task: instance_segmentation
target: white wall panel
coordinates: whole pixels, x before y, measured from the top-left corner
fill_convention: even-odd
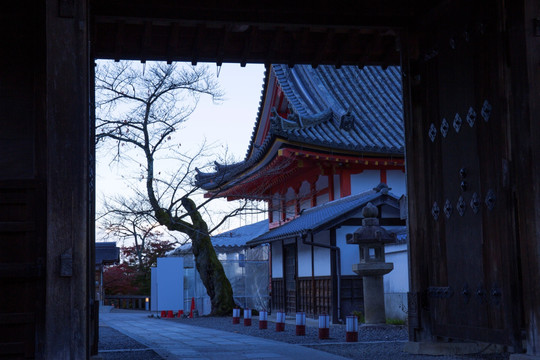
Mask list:
[[[387,173],[387,181],[388,185],[391,189],[390,192],[396,194],[398,198],[402,195],[406,194],[406,179],[405,172],[398,170],[388,170]]]
[[[271,244],[271,251],[272,273],[272,277],[275,278],[282,278],[283,276],[283,253],[282,246],[281,242],[277,241]]]
[[[342,275],[356,275],[352,270],[352,265],[359,263],[359,249],[357,245],[350,245],[346,243],[346,234],[352,233],[359,228],[356,226],[344,226],[336,230],[336,245],[340,247],[341,251],[341,271]]]
[[[374,188],[380,183],[380,170],[366,170],[361,173],[357,174],[351,174],[351,194],[358,194]]]
[[[298,243],[298,264],[297,262],[298,270],[298,276],[303,277],[312,276],[311,270],[312,272],[311,263],[311,246],[303,244],[300,239]]]
[[[314,276],[331,276],[330,249],[323,248],[319,247],[314,247]],[[330,231],[324,231],[319,233],[314,236],[314,240],[316,243],[320,243],[328,245],[330,244]],[[308,240],[312,240],[309,237]]]

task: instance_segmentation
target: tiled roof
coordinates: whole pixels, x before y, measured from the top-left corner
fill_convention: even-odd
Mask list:
[[[111,264],[115,262],[119,262],[119,257],[120,251],[118,247],[116,247],[116,242],[95,242],[95,265],[107,264]]]
[[[392,193],[384,194],[375,190],[371,190],[366,192],[349,196],[336,200],[308,209],[304,210],[300,216],[284,224],[277,228],[265,233],[253,240],[247,242],[248,245],[256,245],[298,236],[308,232],[314,233],[331,228],[352,217],[358,213],[369,201],[375,205],[386,204],[399,208],[398,197]]]
[[[244,226],[219,234],[211,238],[214,247],[220,247],[245,246],[248,241],[253,239],[259,236],[268,231],[269,227],[268,219],[249,225]]]
[[[367,67],[360,69],[354,66],[344,66],[338,69],[330,65],[319,66],[315,69],[306,65],[298,65],[291,68],[285,65],[273,65],[275,75],[295,113],[294,119],[299,119],[296,123],[274,116],[272,131],[275,135],[291,140],[337,148],[382,154],[402,154],[404,149],[403,113],[401,83],[401,75],[398,67],[389,67],[384,70],[380,67]],[[308,121],[320,117],[319,121]]]
[[[323,146],[330,151],[339,150],[355,151],[361,154],[388,155],[402,156],[404,152],[404,137],[402,115],[401,75],[398,67],[389,67],[384,70],[379,67],[366,67],[344,66],[337,70],[334,66],[320,66],[314,69],[309,65],[295,65],[292,69],[285,65],[272,65],[274,73],[295,114],[289,114],[286,120],[273,111],[270,130],[263,143],[254,149],[254,138],[261,119],[262,103],[265,97],[263,90],[257,123],[251,139],[250,147],[244,161],[226,166],[215,163],[215,171],[210,173],[198,171],[196,178],[197,185],[207,190],[212,190],[234,179],[263,159],[277,138],[295,142],[305,145]]]
[[[256,223],[240,227],[211,237],[212,245],[218,250],[231,250],[234,248],[244,247],[248,241],[254,239],[268,231],[269,227],[268,219],[266,219]],[[178,255],[188,253],[191,251],[191,243],[187,243],[179,247],[171,252],[170,255]]]

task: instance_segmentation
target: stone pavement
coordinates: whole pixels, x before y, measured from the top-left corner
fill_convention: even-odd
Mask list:
[[[171,321],[164,319],[148,318],[149,312],[135,311],[121,312],[100,313],[100,325],[113,328],[147,346],[166,359],[181,359],[185,360],[192,359],[220,359],[304,359],[315,360],[346,359],[339,356],[301,346],[217,330],[193,326]]]

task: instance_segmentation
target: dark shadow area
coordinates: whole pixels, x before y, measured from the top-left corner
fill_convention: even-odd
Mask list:
[[[153,351],[153,350],[118,331],[108,326],[99,326],[99,346],[98,351],[103,360],[160,360],[163,358]]]

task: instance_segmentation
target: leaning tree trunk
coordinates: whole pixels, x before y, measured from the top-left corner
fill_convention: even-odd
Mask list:
[[[216,315],[226,315],[230,314],[234,306],[233,293],[231,285],[225,274],[222,264],[218,259],[214,249],[211,243],[210,237],[202,231],[200,232],[195,230],[194,234],[190,236],[192,243],[192,250],[195,257],[195,263],[201,279],[206,288],[208,294],[211,300],[212,308],[212,313]],[[202,225],[206,229],[206,222]]]
[[[191,224],[185,222],[185,221],[172,218],[162,209],[156,209],[156,216],[159,223],[166,226],[170,230],[175,230],[184,233],[189,236],[192,241],[192,249],[195,259],[197,270],[211,300],[212,309],[211,313],[214,315],[227,315],[231,313],[235,305],[233,297],[233,293],[231,285],[225,274],[222,264],[218,259],[210,239],[208,232],[208,226],[197,209],[195,203],[190,199],[185,196],[182,200],[182,205],[189,215],[191,219]]]

